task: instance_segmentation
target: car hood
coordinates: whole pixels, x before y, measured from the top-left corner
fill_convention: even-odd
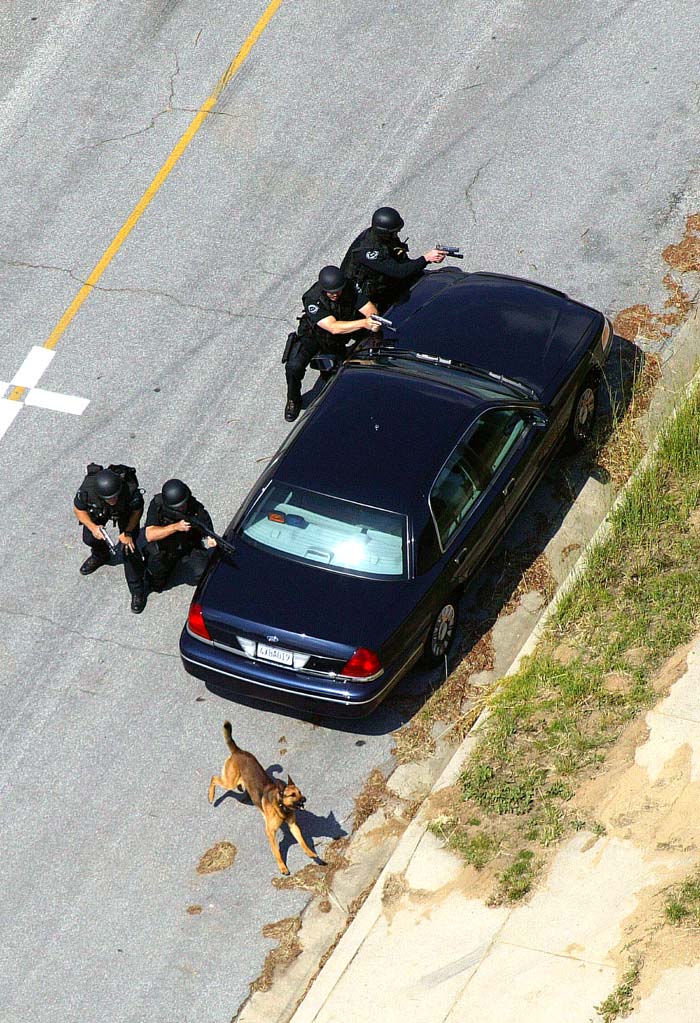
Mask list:
[[[401,347],[471,364],[479,369],[516,380],[533,390],[539,399],[545,401],[570,364],[574,364],[590,340],[590,334],[601,322],[601,313],[571,299],[562,293],[525,280],[482,273],[469,274],[450,268],[445,270],[426,274],[412,290],[409,299],[386,312],[397,330],[392,339]]]
[[[364,647],[378,652],[406,616],[416,600],[416,581],[365,579],[333,572],[280,557],[254,547],[237,536],[235,557],[219,560],[209,573],[197,597],[213,639],[224,643],[238,632],[261,637],[276,636],[281,645],[292,642],[294,646],[319,653],[329,645],[337,648],[338,654]]]

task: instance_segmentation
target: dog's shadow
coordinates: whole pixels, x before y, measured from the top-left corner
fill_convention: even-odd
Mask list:
[[[321,865],[325,865],[325,861],[316,849],[316,839],[336,840],[347,835],[347,833],[336,819],[333,810],[324,818],[305,809],[296,810],[297,823],[306,841],[315,850],[317,862]],[[287,862],[287,854],[290,847],[296,842],[286,826],[281,829],[282,836],[279,843],[280,852],[285,863]]]
[[[347,832],[336,819],[333,810],[323,817],[304,809],[297,809],[296,814],[297,822],[308,844],[316,851],[316,839],[327,839],[331,841],[347,836]],[[216,799],[213,805],[217,807],[225,800],[230,797],[239,803],[253,805],[252,801],[247,793],[241,789],[234,789],[226,792]],[[286,826],[281,828],[282,835],[279,842],[280,853],[286,863],[288,850],[296,842]],[[273,778],[283,770],[281,765],[274,764],[267,768],[267,774]],[[321,856],[317,851],[316,858],[321,865],[325,865]]]

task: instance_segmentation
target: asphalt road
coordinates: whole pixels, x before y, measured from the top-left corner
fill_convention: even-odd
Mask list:
[[[266,9],[265,1],[16,2],[0,5],[0,392],[8,399],[14,375],[34,347],[55,339],[55,355],[40,379],[40,388],[90,400],[82,416],[25,405],[0,439],[1,480],[0,789],[0,1020],[183,1023],[231,1019],[273,942],[260,936],[264,924],[299,912],[304,896],[271,887],[275,871],[257,811],[230,798],[211,809],[206,785],[225,757],[221,721],[230,716],[238,743],[291,773],[308,797],[305,832],[321,843],[346,832],[354,798],[372,767],[390,767],[391,733],[411,708],[398,694],[374,719],[344,729],[227,702],[185,675],[177,655],[177,639],[191,591],[185,584],[152,598],[140,619],[131,614],[120,568],[105,569],[85,580],[76,571],[85,554],[70,508],[88,461],[134,463],[149,497],[173,474],[188,480],[221,528],[286,433],[281,349],[304,291],[323,264],[337,260],[378,204],[398,205],[417,254],[439,241],[464,246],[466,267],[532,276],[614,314],[625,305],[661,301],[662,247],[678,238],[685,215],[698,209],[699,7],[679,2],[517,2],[284,0],[141,217],[131,214]],[[198,857],[222,838],[238,847],[234,867],[220,875],[198,876]],[[64,316],[104,253],[112,258],[70,323]],[[298,847],[290,846],[292,871],[307,862]],[[112,243],[124,224],[134,227],[118,247]]]

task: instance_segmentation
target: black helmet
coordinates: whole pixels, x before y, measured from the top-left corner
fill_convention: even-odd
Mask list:
[[[163,484],[162,491],[163,503],[173,510],[179,510],[181,506],[185,505],[191,496],[191,491],[189,487],[179,479],[170,479]]]
[[[393,234],[398,232],[404,227],[404,222],[397,210],[390,207],[381,207],[375,211],[372,217],[371,226],[379,231],[380,234]]]
[[[333,265],[329,265],[322,268],[319,274],[318,282],[325,292],[338,292],[342,290],[347,282],[345,275],[341,269]]]
[[[98,495],[104,499],[110,499],[118,496],[122,486],[122,480],[120,476],[111,469],[103,469],[95,475],[95,488]]]

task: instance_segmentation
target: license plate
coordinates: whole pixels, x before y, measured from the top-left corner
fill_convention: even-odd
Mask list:
[[[263,644],[258,644],[257,649],[257,656],[261,659],[289,666],[293,666],[293,652],[280,648]]]

